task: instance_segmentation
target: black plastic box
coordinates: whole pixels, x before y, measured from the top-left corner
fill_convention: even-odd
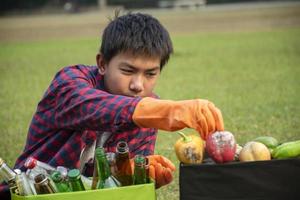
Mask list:
[[[223,164],[184,164],[180,163],[180,175],[179,179],[180,185],[180,200],[252,200],[272,200],[276,199],[291,200],[300,200],[300,158],[294,159],[274,160],[266,161],[244,162],[234,162]]]

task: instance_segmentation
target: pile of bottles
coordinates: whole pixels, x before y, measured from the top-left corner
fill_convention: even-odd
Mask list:
[[[129,149],[126,142],[119,142],[117,145],[116,152],[105,152],[104,148],[98,147],[95,150],[94,170],[93,177],[88,178],[82,175],[79,169],[67,169],[66,167],[62,166],[53,167],[32,157],[27,158],[24,165],[27,170],[24,172],[18,169],[11,169],[0,157],[0,179],[3,179],[9,186],[12,193],[23,196],[54,193],[82,191],[86,190],[95,189],[111,188],[125,186],[140,184],[145,184],[150,182],[149,175],[149,165],[147,157],[140,155],[135,155],[133,164],[130,162]]]

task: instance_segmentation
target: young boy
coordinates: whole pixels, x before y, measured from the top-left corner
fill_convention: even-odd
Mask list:
[[[157,129],[173,131],[182,129],[186,127],[193,128],[205,139],[207,135],[217,130],[223,130],[223,121],[221,113],[213,104],[206,100],[199,99],[182,101],[159,100],[153,92],[154,87],[163,68],[173,50],[172,43],[166,29],[160,24],[158,20],[149,15],[137,13],[117,17],[108,24],[103,33],[100,51],[96,56],[97,66],[89,66],[79,65],[67,67],[58,72],[39,104],[30,126],[26,145],[23,152],[17,160],[15,167],[24,170],[24,161],[30,156],[54,166],[60,165],[70,168],[80,168],[80,161],[83,154],[82,150],[91,146],[98,137],[104,134],[110,135],[103,145],[107,151],[115,151],[116,144],[120,141],[127,141],[132,157],[137,154],[142,154],[149,157],[150,161],[151,176],[156,180],[156,188],[172,182],[172,173],[176,168],[168,159],[158,155],[153,155],[156,138]]]

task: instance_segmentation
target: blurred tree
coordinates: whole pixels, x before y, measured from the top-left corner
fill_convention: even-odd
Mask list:
[[[111,5],[120,5],[128,9],[133,8],[150,8],[159,7],[160,3],[164,2],[175,1],[185,1],[183,0],[1,0],[0,7],[0,15],[10,11],[16,11],[29,10],[41,8],[46,6],[50,7],[54,7],[63,8],[68,11],[76,11],[79,6],[84,6],[91,5],[98,6],[103,8],[106,5],[110,6]],[[277,1],[275,0],[206,0],[207,4],[226,3],[238,2],[269,1]],[[300,0],[293,0],[296,1],[300,1]]]
[[[158,2],[161,0],[107,0],[108,5],[121,5],[125,7],[123,8],[145,8],[158,7]]]

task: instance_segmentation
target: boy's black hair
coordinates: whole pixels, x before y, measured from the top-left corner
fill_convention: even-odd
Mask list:
[[[117,54],[123,52],[130,52],[136,55],[145,55],[151,57],[160,57],[161,62],[160,67],[161,71],[163,67],[167,62],[172,52],[173,54],[173,48],[171,40],[168,31],[162,26],[158,20],[151,16],[147,14],[135,13],[136,14],[130,13],[118,17],[118,13],[116,16],[107,26],[104,31],[102,37],[102,42],[101,46],[100,51],[103,56],[105,61],[108,62]]]

